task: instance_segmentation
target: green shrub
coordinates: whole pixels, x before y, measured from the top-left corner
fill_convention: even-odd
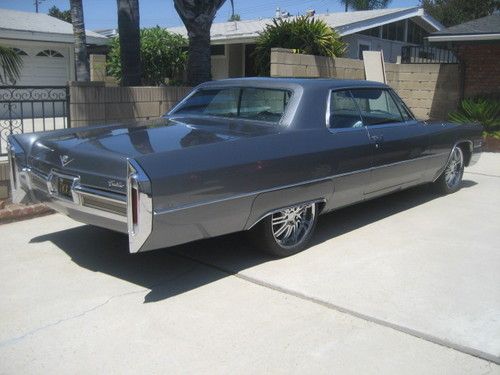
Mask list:
[[[347,46],[340,38],[339,34],[327,25],[324,21],[305,16],[288,19],[274,19],[272,24],[266,26],[264,30],[259,36],[256,42],[256,47],[254,55],[256,66],[260,75],[269,75],[271,48],[277,47],[297,50],[298,53],[332,57],[337,57],[341,56],[345,53]]]
[[[141,77],[143,85],[162,85],[168,79],[171,84],[176,84],[180,80],[187,58],[187,40],[179,34],[170,33],[157,25],[156,27],[142,29],[140,34],[141,46],[140,50],[141,58]],[[111,48],[107,58],[107,72],[119,81],[121,80],[120,45],[118,36],[111,41]]]
[[[449,114],[450,121],[457,123],[478,123],[482,124],[486,132],[493,132],[500,131],[500,102],[499,100],[483,98],[469,98],[464,100],[460,103],[458,111]]]

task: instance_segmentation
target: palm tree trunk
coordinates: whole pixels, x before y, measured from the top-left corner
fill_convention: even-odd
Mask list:
[[[76,78],[77,81],[90,81],[89,64],[87,51],[84,18],[82,0],[70,0],[71,16],[72,23],[75,42],[74,48],[75,50],[75,56]]]
[[[141,72],[140,49],[140,29],[139,4],[139,0],[117,0],[118,16],[118,29],[120,44],[120,53],[122,77],[121,82],[122,86],[136,86],[141,84]]]
[[[188,83],[194,86],[207,81],[211,81],[211,59],[210,36],[210,31],[206,32],[198,29],[195,24],[188,32],[189,38],[188,58],[187,65],[187,77]]]
[[[187,68],[187,76],[188,84],[193,85],[197,85],[211,79],[211,64],[210,41],[210,30],[217,11],[224,4],[226,0],[174,0],[175,8],[184,24],[188,32],[189,44],[189,50]]]

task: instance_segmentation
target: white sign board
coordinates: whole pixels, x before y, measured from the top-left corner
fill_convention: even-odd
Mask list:
[[[365,73],[366,80],[375,81],[385,83],[387,83],[385,71],[385,68],[383,55],[383,51],[363,51],[363,57]]]

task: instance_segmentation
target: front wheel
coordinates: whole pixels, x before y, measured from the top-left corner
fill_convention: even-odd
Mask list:
[[[262,250],[276,257],[286,257],[298,253],[306,248],[314,231],[317,222],[318,206],[316,203],[308,203],[287,208],[276,212],[263,219],[253,230],[252,236]]]
[[[440,177],[436,180],[435,185],[439,192],[444,194],[448,194],[453,193],[460,189],[462,181],[464,170],[464,156],[461,147],[455,146],[452,151],[451,155],[447,164],[443,172]]]

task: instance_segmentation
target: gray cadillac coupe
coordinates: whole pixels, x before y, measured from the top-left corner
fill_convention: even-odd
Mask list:
[[[107,125],[9,136],[12,192],[15,202],[27,198],[44,203],[76,220],[129,234],[129,252],[145,251],[250,229],[263,248],[275,256],[288,256],[305,248],[311,238],[319,215],[349,205],[424,183],[433,183],[442,193],[452,193],[460,188],[464,168],[478,160],[482,145],[482,126],[418,121],[399,97],[386,85],[369,81],[250,78],[208,82],[197,87],[163,118],[147,123]]]

